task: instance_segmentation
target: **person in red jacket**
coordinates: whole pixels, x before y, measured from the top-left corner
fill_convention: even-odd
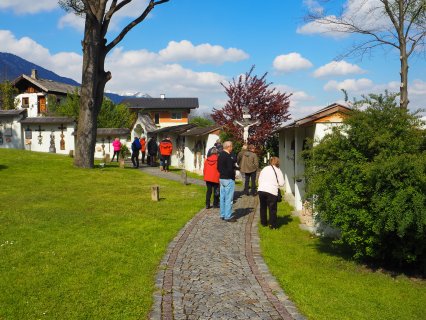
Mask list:
[[[170,137],[167,137],[161,141],[159,145],[159,149],[161,158],[163,165],[164,166],[160,169],[163,171],[168,172],[169,170],[170,160],[172,153],[173,149],[173,145],[171,141]]]
[[[211,196],[213,191],[213,208],[219,208],[219,182],[220,174],[217,168],[218,153],[216,148],[212,148],[210,152],[211,152],[210,156],[205,160],[203,174],[204,172],[204,181],[206,181],[207,190],[206,195],[206,209],[211,209],[210,202]]]
[[[146,163],[145,162],[146,148],[146,139],[145,137],[141,137],[140,140],[141,148],[142,158],[141,156],[142,164]]]

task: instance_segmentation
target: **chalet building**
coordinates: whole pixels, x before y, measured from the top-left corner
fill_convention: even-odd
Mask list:
[[[199,107],[198,98],[166,98],[163,93],[159,98],[131,98],[123,100],[121,103],[126,104],[130,110],[138,113],[138,119],[132,131],[132,137],[141,135],[133,130],[139,125],[143,130],[142,136],[143,135],[147,136],[155,129],[173,126],[188,124],[190,111]]]
[[[285,192],[286,198],[295,208],[301,216],[301,221],[314,229],[314,223],[312,213],[304,206],[305,198],[305,183],[304,174],[305,166],[301,154],[305,148],[308,139],[312,139],[316,144],[335,126],[341,125],[344,119],[350,114],[351,110],[348,106],[335,103],[322,109],[303,118],[297,120],[285,126],[278,130],[279,134],[279,155],[281,167],[285,180]]]
[[[37,70],[33,69],[30,76],[23,74],[12,82],[15,88],[17,88],[19,93],[16,99],[18,102],[18,109],[27,109],[27,113],[28,117],[37,117],[45,115],[49,112],[48,107],[49,101],[54,101],[58,103],[65,99],[68,93],[72,93],[80,88],[75,86],[46,79],[41,79],[38,77]]]

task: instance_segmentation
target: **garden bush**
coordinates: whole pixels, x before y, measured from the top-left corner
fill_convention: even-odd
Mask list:
[[[317,218],[341,231],[341,237],[336,241],[348,246],[352,250],[354,258],[358,259],[379,261],[393,267],[414,266],[426,270],[426,139],[424,124],[417,115],[397,106],[393,95],[387,93],[383,95],[371,95],[362,102],[363,108],[355,108],[342,126],[334,128],[331,133],[304,153],[306,167],[307,197],[318,214]]]

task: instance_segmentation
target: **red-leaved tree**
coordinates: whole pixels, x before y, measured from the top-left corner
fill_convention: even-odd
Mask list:
[[[228,84],[221,83],[228,97],[228,101],[222,109],[213,109],[212,117],[216,123],[223,126],[225,131],[231,135],[238,141],[243,141],[243,128],[234,122],[236,121],[243,122],[243,108],[247,108],[253,122],[259,121],[259,124],[249,127],[249,134],[248,143],[253,144],[258,148],[262,148],[267,140],[272,136],[272,132],[280,127],[282,123],[290,118],[288,111],[290,102],[289,98],[292,94],[282,93],[271,87],[272,83],[266,82],[267,73],[260,77],[253,74],[254,68],[253,65],[249,72],[239,76],[238,79],[233,78],[232,82],[228,82]]]

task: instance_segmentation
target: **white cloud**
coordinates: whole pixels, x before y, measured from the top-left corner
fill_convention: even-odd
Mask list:
[[[109,31],[117,31],[125,25],[122,25],[124,20],[128,23],[133,19],[141,15],[144,10],[146,9],[148,2],[147,0],[140,0],[136,1],[133,1],[127,4],[114,14],[110,22]],[[72,13],[69,13],[62,17],[61,17],[58,23],[58,27],[61,28],[69,27],[81,32],[84,30],[84,19]],[[109,8],[111,0],[108,0],[107,9]],[[149,19],[152,15],[151,13],[147,18]]]
[[[287,85],[281,84],[276,84],[278,85],[274,85],[274,86],[279,92],[288,94],[292,94],[290,98],[291,106],[293,107],[298,106],[301,102],[313,100],[314,98],[304,91],[295,89]]]
[[[242,50],[234,48],[230,48],[226,49],[218,45],[212,45],[208,43],[202,44],[195,46],[188,40],[183,40],[179,42],[170,41],[167,47],[159,52],[160,56],[163,61],[172,62],[187,61],[189,60],[204,64],[210,63],[217,65],[223,64],[225,62],[235,62],[248,59],[249,55]]]
[[[128,92],[138,92],[147,93],[153,96],[159,96],[161,92],[169,96],[186,97],[199,97],[200,103],[214,107],[217,101],[223,101],[225,93],[219,82],[227,81],[227,76],[208,71],[197,72],[176,63],[165,63],[159,52],[151,52],[146,49],[127,51],[120,47],[113,50],[106,60],[105,69],[111,71],[112,79],[107,83],[106,90],[117,93]],[[82,55],[72,52],[62,52],[53,54],[47,49],[28,37],[17,39],[9,30],[0,30],[0,43],[2,43],[2,51],[12,53],[37,64],[62,76],[69,77],[81,83]]]
[[[384,12],[383,3],[379,0],[348,0],[343,6],[343,12],[341,16],[343,21],[349,21],[358,26],[372,30],[382,30],[390,26],[391,22],[388,16]],[[321,35],[337,38],[346,37],[351,35],[345,32],[348,31],[348,27],[341,24],[337,25],[332,23],[337,21],[341,18],[331,14],[321,19],[309,22],[302,26],[297,28],[297,33],[302,34],[323,34]],[[311,4],[305,2],[305,4],[309,10]],[[315,13],[323,13],[318,11]]]
[[[84,21],[83,17],[77,15],[73,13],[67,13],[67,14],[61,17],[58,22],[58,26],[61,30],[62,29],[66,27],[70,27],[80,32],[83,32],[84,30],[85,21]]]
[[[55,9],[59,8],[58,1],[56,0],[36,0],[38,1],[30,0],[0,0],[0,10],[11,10],[15,13],[20,14],[33,14],[44,11],[51,11]]]
[[[339,82],[335,80],[330,80],[332,81],[327,82],[323,89],[326,91],[331,91],[335,90],[337,91],[342,89],[347,90],[349,94],[362,92],[366,89],[372,89],[372,88],[374,84],[372,80],[366,78],[362,78],[360,79],[347,79],[343,81]]]
[[[324,9],[323,6],[321,6],[319,2],[315,0],[304,0],[303,3],[308,9],[310,13],[311,12],[316,14],[320,14],[322,13]]]
[[[313,66],[311,62],[305,58],[304,58],[298,53],[294,52],[284,55],[280,55],[275,58],[273,62],[273,66],[276,71],[285,73],[292,72],[299,70],[307,69]]]
[[[357,65],[348,63],[348,62],[341,60],[343,61],[333,61],[325,65],[320,67],[314,71],[313,76],[317,78],[331,76],[341,76],[351,74],[361,74],[366,72],[366,71],[362,69]]]

